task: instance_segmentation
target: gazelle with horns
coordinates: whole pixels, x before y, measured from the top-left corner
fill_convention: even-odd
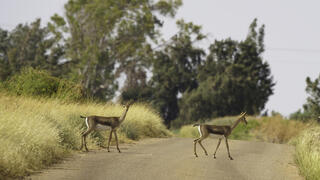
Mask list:
[[[96,129],[98,125],[107,126],[111,127],[111,129],[109,137],[107,149],[109,153],[110,152],[109,148],[111,139],[112,139],[112,133],[114,133],[115,138],[116,142],[116,146],[119,153],[121,152],[118,146],[118,140],[116,131],[117,129],[124,120],[126,116],[127,112],[129,108],[133,103],[133,101],[131,101],[125,105],[125,109],[123,113],[120,117],[114,117],[94,116],[87,116],[89,117],[80,116],[81,118],[85,118],[85,121],[87,126],[87,130],[82,133],[81,146],[80,150],[84,146],[87,152],[88,150],[88,149],[86,145],[86,138],[89,133]]]
[[[195,124],[193,125],[194,127],[197,126],[199,131],[200,137],[194,140],[194,153],[197,158],[198,156],[196,152],[196,144],[199,143],[207,156],[208,154],[206,150],[201,143],[201,142],[211,134],[222,135],[219,139],[216,149],[214,153],[214,158],[216,158],[216,153],[218,148],[219,148],[222,138],[224,137],[228,153],[230,160],[234,160],[233,159],[230,154],[229,149],[228,141],[227,139],[229,135],[230,135],[232,131],[240,122],[245,122],[243,123],[247,124],[246,117],[246,112],[242,113],[241,113],[239,118],[235,121],[233,125],[229,126],[209,125],[205,124],[199,125],[200,124]]]

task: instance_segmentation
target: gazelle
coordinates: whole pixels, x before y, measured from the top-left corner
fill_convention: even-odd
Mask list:
[[[225,137],[225,141],[228,153],[230,160],[234,160],[233,159],[230,154],[229,149],[228,141],[227,139],[228,137],[231,133],[234,128],[241,122],[247,123],[245,116],[246,116],[246,112],[240,114],[240,118],[234,122],[235,123],[231,126],[225,126],[213,125],[201,124],[203,125],[195,124],[192,126],[198,126],[200,137],[194,140],[194,154],[197,158],[198,156],[196,152],[196,145],[198,142],[206,154],[204,155],[208,155],[207,151],[206,150],[200,142],[209,136],[209,134],[214,134],[221,135]],[[214,154],[214,158],[216,158],[216,153],[219,146],[223,137],[220,137],[215,151]]]
[[[116,142],[116,146],[119,153],[121,152],[118,146],[118,140],[116,131],[117,129],[124,120],[126,116],[127,112],[129,108],[133,103],[133,100],[125,105],[125,110],[121,116],[119,117],[111,117],[95,116],[91,116],[85,117],[80,115],[81,118],[85,118],[85,121],[87,126],[87,130],[82,133],[81,146],[80,150],[84,146],[87,152],[88,150],[86,143],[86,138],[89,133],[97,128],[98,125],[107,126],[111,127],[111,129],[109,137],[107,149],[109,153],[110,152],[109,148],[111,139],[112,139],[112,133],[114,133],[115,138]]]

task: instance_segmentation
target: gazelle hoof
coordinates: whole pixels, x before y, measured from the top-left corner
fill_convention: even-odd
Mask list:
[[[230,160],[234,160],[232,159],[234,158],[230,157],[229,156]]]

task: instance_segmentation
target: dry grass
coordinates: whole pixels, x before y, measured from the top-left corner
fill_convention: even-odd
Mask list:
[[[313,125],[313,127],[306,130],[299,136],[293,140],[292,139],[292,144],[294,144],[296,148],[296,153],[295,155],[297,164],[298,164],[301,174],[308,180],[320,180],[320,126],[318,125]]]
[[[284,119],[282,116],[274,116],[272,117],[262,117],[257,119],[258,123],[259,121],[259,125],[258,127],[254,129],[253,133],[258,140],[275,143],[286,143],[297,136],[304,130],[308,128],[311,124],[304,123],[299,121],[291,120]]]
[[[31,98],[9,96],[0,92],[0,140],[1,144],[0,149],[0,176],[14,176],[12,177],[22,176],[51,164],[66,156],[73,150],[78,150],[80,143],[80,134],[85,128],[85,124],[83,119],[79,118],[79,115],[119,116],[123,111],[123,107],[119,105],[90,103],[86,104],[70,104],[62,103],[58,100],[46,99],[35,100]],[[118,133],[120,142],[128,142],[146,137],[166,137],[172,135],[162,123],[162,120],[159,115],[146,105],[138,104],[134,104],[129,110],[127,116]],[[99,145],[105,145],[106,132],[94,132],[88,138],[88,144],[89,148],[99,148]]]

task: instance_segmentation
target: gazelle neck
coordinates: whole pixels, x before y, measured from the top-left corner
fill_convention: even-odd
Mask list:
[[[126,107],[125,110],[119,119],[119,120],[121,124],[124,120],[126,116],[127,112],[129,108],[130,107]]]
[[[243,117],[242,116],[237,120],[235,121],[231,127],[231,131],[238,125]]]

